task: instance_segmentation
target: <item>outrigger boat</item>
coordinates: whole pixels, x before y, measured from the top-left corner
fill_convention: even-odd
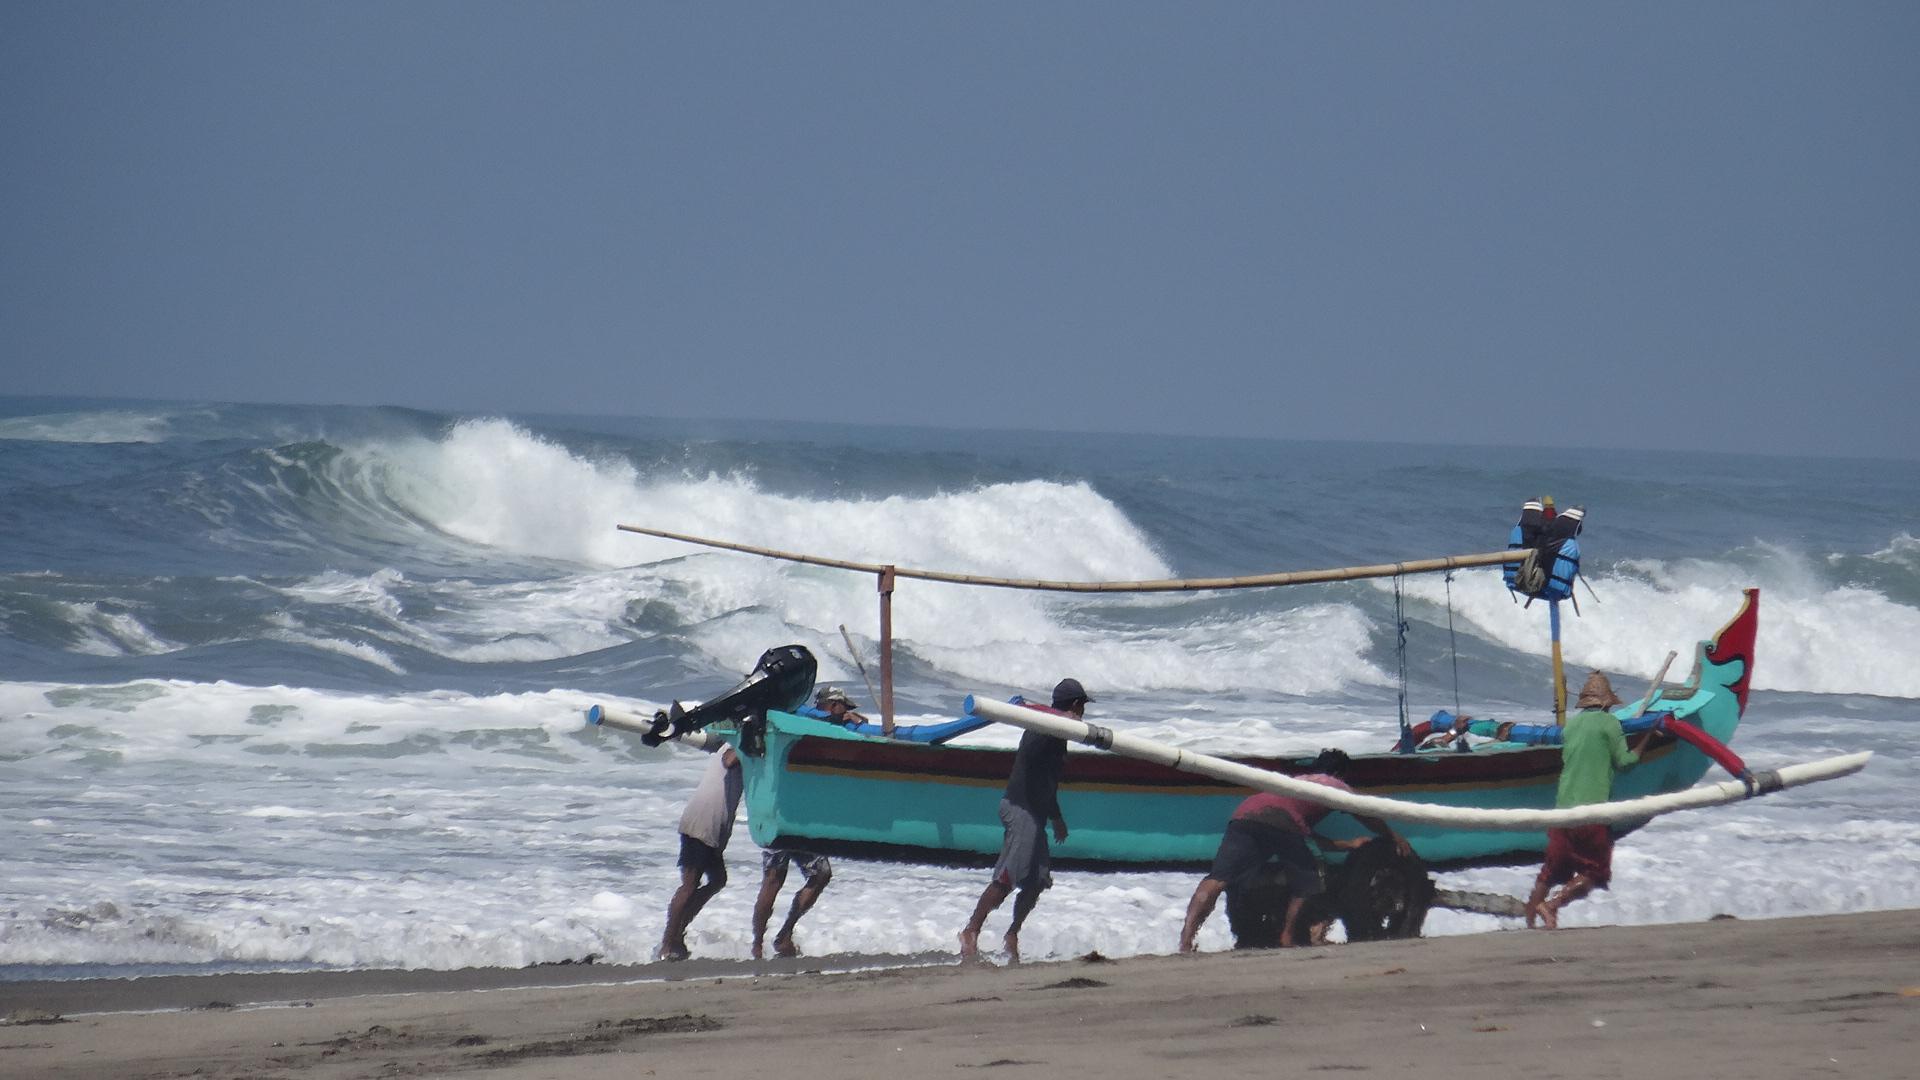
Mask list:
[[[954,865],[988,865],[999,850],[1003,835],[995,808],[1012,766],[1009,749],[933,744],[867,734],[803,714],[814,683],[815,659],[800,645],[768,651],[746,682],[689,712],[677,706],[648,720],[595,706],[589,719],[641,731],[653,742],[704,730],[735,745],[742,755],[750,833],[760,845],[882,860]],[[1353,755],[1348,781],[1371,805],[1361,812],[1393,817],[1418,859],[1401,862],[1384,843],[1362,849],[1342,878],[1353,883],[1341,912],[1351,938],[1417,934],[1434,889],[1426,871],[1538,863],[1545,849],[1544,813],[1552,814],[1561,763],[1556,724],[1505,724],[1482,729],[1494,738],[1469,750],[1419,750],[1421,729],[1403,723],[1402,740],[1392,749]],[[1253,788],[1285,784],[1308,769],[1310,758],[1238,757],[1221,769],[1190,771],[1194,762],[1221,761],[1177,749],[1155,747],[1148,760],[1102,753],[1070,753],[1059,795],[1071,835],[1053,851],[1061,866],[1100,870],[1163,868],[1204,869],[1211,861],[1228,817]],[[1681,798],[1717,762],[1739,777],[1748,796],[1779,788],[1777,776],[1757,780],[1730,750],[1752,683],[1759,590],[1748,589],[1738,613],[1712,637],[1696,644],[1691,676],[1677,686],[1664,683],[1665,668],[1641,698],[1616,710],[1628,732],[1655,730],[1641,762],[1616,777],[1615,799]],[[968,697],[963,720],[991,719],[1037,727],[1056,718],[1033,705],[976,702]],[[1049,731],[1120,752],[1126,739],[1093,724]],[[1365,830],[1348,815],[1335,815],[1320,827],[1331,837],[1363,836]],[[1478,565],[1517,564],[1522,574],[1537,561],[1510,553],[1461,557]],[[1658,811],[1651,802],[1644,816],[1613,821],[1616,833],[1630,832]],[[1572,572],[1559,579],[1570,593]]]
[[[994,809],[1011,767],[1011,749],[917,743],[858,733],[800,712],[812,691],[813,657],[799,646],[788,646],[765,657],[751,681],[709,702],[736,715],[696,725],[742,750],[750,831],[758,844],[883,860],[956,865],[989,865],[1000,848],[1002,830]],[[1070,754],[1059,796],[1071,835],[1053,850],[1056,863],[1090,869],[1203,868],[1212,860],[1224,823],[1250,787],[1112,754]],[[1757,590],[1750,590],[1739,614],[1711,639],[1698,644],[1693,675],[1683,685],[1655,687],[1645,699],[1621,709],[1628,731],[1660,728],[1640,763],[1615,781],[1620,799],[1683,790],[1698,782],[1713,763],[1705,752],[1677,737],[1675,720],[1688,722],[1724,744],[1732,739],[1744,708],[1757,621]],[[1558,741],[1517,742],[1511,739],[1478,745],[1473,751],[1355,753],[1349,782],[1361,794],[1454,807],[1546,809],[1553,806],[1560,765]],[[1538,830],[1471,830],[1411,822],[1400,829],[1426,864],[1436,869],[1538,862],[1545,836]],[[1312,759],[1234,756],[1239,764],[1284,775],[1302,774]],[[1326,825],[1332,836],[1365,836],[1357,821]],[[594,717],[602,722],[618,715],[603,709]]]

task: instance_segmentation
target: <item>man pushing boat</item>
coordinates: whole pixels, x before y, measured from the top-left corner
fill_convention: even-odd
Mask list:
[[[679,825],[681,882],[669,904],[662,940],[654,955],[656,960],[681,961],[691,955],[684,936],[689,925],[711,898],[725,887],[728,877],[723,854],[731,835],[744,788],[739,756],[731,746],[716,742],[706,750],[714,754],[685,809]]]
[[[1579,712],[1567,720],[1562,738],[1562,763],[1555,806],[1561,809],[1610,801],[1615,773],[1636,764],[1655,730],[1650,727],[1629,750],[1620,721],[1610,710],[1622,703],[1603,672],[1593,671],[1576,699]],[[1531,928],[1537,921],[1549,929],[1558,929],[1558,911],[1596,888],[1605,889],[1610,885],[1613,838],[1608,824],[1594,824],[1549,829],[1545,859],[1526,905],[1526,925]],[[1563,887],[1549,899],[1548,892],[1555,884]]]
[[[1304,902],[1325,890],[1317,859],[1306,841],[1310,838],[1324,847],[1353,851],[1369,841],[1362,838],[1332,840],[1314,833],[1314,827],[1332,812],[1328,807],[1302,798],[1258,791],[1241,802],[1229,820],[1210,871],[1197,886],[1188,905],[1179,944],[1180,953],[1194,953],[1196,936],[1223,891],[1251,883],[1271,860],[1277,862],[1285,875],[1288,899],[1279,941],[1282,948],[1297,944],[1297,924]],[[1339,749],[1323,749],[1300,780],[1343,791],[1352,791],[1343,778],[1351,766],[1349,755]],[[1356,816],[1362,824],[1377,835],[1393,842],[1400,856],[1411,854],[1410,844],[1381,819]]]

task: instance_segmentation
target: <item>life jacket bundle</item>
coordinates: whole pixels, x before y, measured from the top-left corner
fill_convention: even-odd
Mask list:
[[[1530,500],[1523,505],[1521,517],[1510,533],[1508,550],[1527,549],[1528,556],[1519,562],[1505,564],[1503,578],[1507,588],[1530,598],[1557,601],[1571,598],[1579,568],[1580,553],[1577,537],[1584,523],[1584,509],[1576,506],[1556,515],[1543,500]]]

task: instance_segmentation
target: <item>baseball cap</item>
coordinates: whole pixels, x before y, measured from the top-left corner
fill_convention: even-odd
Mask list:
[[[1068,707],[1078,700],[1091,703],[1094,699],[1087,695],[1081,683],[1073,678],[1064,678],[1055,687],[1052,694],[1052,707],[1058,709]]]

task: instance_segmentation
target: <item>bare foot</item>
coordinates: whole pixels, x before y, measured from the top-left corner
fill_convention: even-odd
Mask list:
[[[654,959],[658,961],[676,962],[687,960],[690,956],[690,950],[683,945],[672,945],[664,943],[654,952]]]
[[[1548,930],[1558,930],[1557,909],[1552,903],[1548,902],[1540,905],[1538,910],[1540,919],[1544,928]]]
[[[780,957],[796,957],[800,956],[800,951],[791,938],[776,938],[774,945],[776,955]]]
[[[978,930],[966,929],[958,934],[960,956],[963,961],[972,960],[978,956]]]
[[[751,958],[757,960],[764,959],[764,947],[763,942],[756,940],[751,944]]]
[[[1009,931],[1003,940],[1009,964],[1016,964],[1021,962],[1017,935]]]

